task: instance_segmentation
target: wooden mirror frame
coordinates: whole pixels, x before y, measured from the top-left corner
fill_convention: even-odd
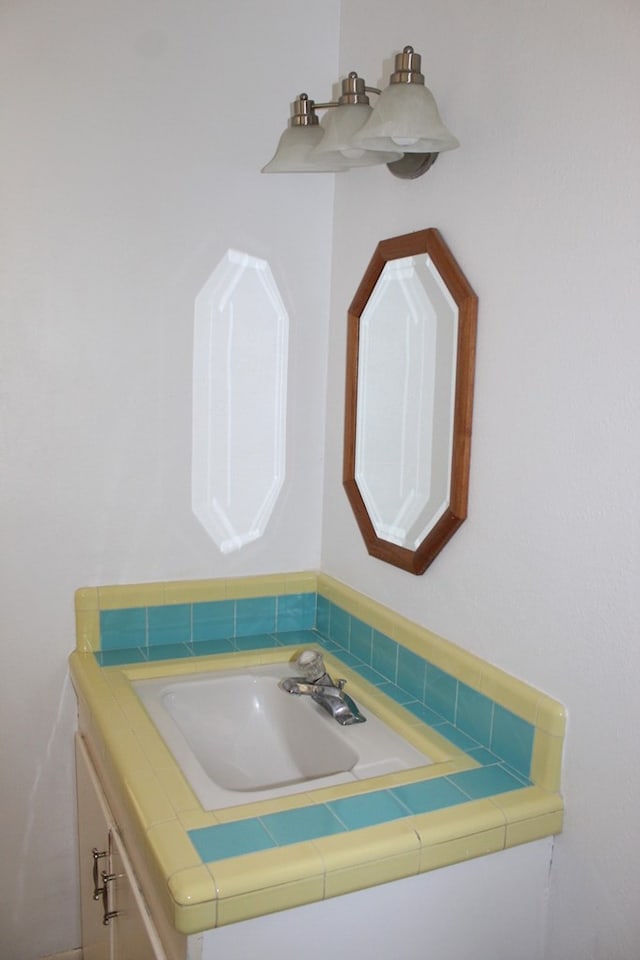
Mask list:
[[[478,299],[437,229],[432,228],[383,240],[377,246],[348,311],[343,484],[369,554],[417,575],[423,574],[463,522],[467,515]],[[453,424],[451,477],[449,502],[445,511],[415,550],[410,549],[380,538],[376,532],[356,480],[356,446],[360,319],[388,261],[420,255],[430,258],[458,309],[458,325]]]

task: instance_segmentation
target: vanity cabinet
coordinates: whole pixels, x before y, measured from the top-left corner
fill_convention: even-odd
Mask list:
[[[391,881],[349,890],[344,893],[284,910],[267,902],[264,914],[237,921],[229,920],[211,927],[186,935],[178,931],[151,875],[144,874],[144,863],[152,855],[141,830],[139,846],[123,847],[121,830],[128,818],[125,803],[118,809],[118,798],[124,796],[124,783],[99,779],[85,744],[85,736],[97,755],[114,748],[86,734],[76,737],[82,922],[84,960],[249,960],[299,960],[302,945],[305,960],[327,960],[327,930],[332,944],[340,943],[340,952],[352,960],[368,960],[375,956],[422,960],[428,955],[435,960],[486,960],[513,960],[513,942],[518,942],[517,960],[542,960],[548,901],[548,881],[554,837],[550,835],[489,854],[496,834],[494,809],[487,799],[476,816],[476,831],[455,841],[467,859]],[[94,901],[94,886],[102,886],[102,871],[115,878],[108,882],[106,910],[119,913],[105,927],[102,895]],[[80,730],[87,730],[90,715],[81,699]],[[99,855],[95,884],[93,849]],[[432,845],[436,856],[447,841]],[[216,910],[229,905],[221,897],[216,903]],[[104,786],[113,788],[106,801]],[[490,809],[489,829],[485,821]]]
[[[82,738],[79,734],[76,738],[76,766],[81,897],[81,915],[83,960],[166,960],[165,954],[141,893],[124,846]]]
[[[381,956],[409,960],[513,959],[516,941],[518,960],[540,960],[544,955],[549,870],[554,836],[562,830],[563,802],[559,791],[565,720],[563,705],[324,575],[305,573],[263,579],[88,588],[77,592],[78,634],[69,669],[78,699],[78,766],[85,958],[115,960],[249,960],[324,960],[335,946],[352,960]],[[287,663],[303,642],[324,649],[336,676],[347,677],[357,701],[421,751],[420,763],[403,772],[373,775],[371,763],[359,781],[321,787],[307,780],[304,792],[264,802],[251,790],[236,807],[222,798],[200,801],[140,692],[142,683],[173,684],[177,679],[240,668],[243,678],[255,667]],[[232,631],[222,653],[162,646],[169,626],[179,622]],[[210,722],[193,712],[194,733],[210,740],[211,722],[222,727],[228,712],[220,696]],[[252,641],[245,631],[268,610],[275,636]],[[435,711],[424,694],[429,676],[437,677],[436,726],[421,722]],[[144,640],[154,646],[153,658],[140,660],[139,649],[122,646]],[[92,898],[104,872],[110,878],[104,904]],[[379,689],[370,684],[371,665],[384,671]],[[103,928],[104,911],[118,914]],[[327,650],[324,630],[331,634],[332,651]],[[232,746],[240,729],[230,725]],[[363,660],[351,649],[355,637]]]

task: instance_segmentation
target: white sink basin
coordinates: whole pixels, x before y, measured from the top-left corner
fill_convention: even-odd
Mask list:
[[[289,662],[133,682],[134,688],[204,809],[214,809],[282,796],[425,765],[431,761],[366,709],[367,722],[343,727],[308,696],[293,696],[278,688],[279,680],[294,673]]]

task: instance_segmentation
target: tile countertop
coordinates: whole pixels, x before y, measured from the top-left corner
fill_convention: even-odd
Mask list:
[[[79,725],[152,911],[169,937],[180,937],[421,873],[555,834],[562,829],[561,765],[566,716],[563,705],[488,663],[322,573],[302,572],[258,577],[83,588],[76,593],[77,650],[70,657],[71,676],[78,697]],[[364,710],[377,715],[430,757],[432,764],[403,772],[214,811],[203,810],[131,685],[136,680],[287,661],[309,644],[321,648],[330,673],[347,678],[349,691]]]
[[[155,887],[153,901],[160,903],[171,926],[186,935],[420,873],[560,832],[564,805],[560,796],[497,764],[485,765],[479,751],[466,753],[323,650],[329,670],[347,678],[352,695],[362,707],[374,712],[432,758],[432,765],[284,798],[204,812],[130,685],[135,680],[288,660],[301,648],[297,645],[188,659],[160,661],[143,665],[101,667],[93,654],[76,651],[71,657],[71,674],[80,704],[80,726],[127,844],[138,851],[133,861],[143,859],[145,879]]]

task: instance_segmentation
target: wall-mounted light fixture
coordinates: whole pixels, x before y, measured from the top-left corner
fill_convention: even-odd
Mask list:
[[[262,169],[263,173],[306,172],[342,172],[354,167],[385,163],[394,175],[404,179],[412,179],[422,175],[433,165],[439,153],[459,147],[459,142],[442,123],[433,94],[425,85],[421,67],[421,57],[409,45],[395,57],[395,68],[388,87],[382,91],[365,85],[365,80],[352,71],[342,83],[341,97],[336,101],[317,103],[302,92],[294,102],[289,126],[281,136],[274,158]],[[329,111],[321,126],[316,111],[325,109]],[[368,92],[379,95],[375,107],[371,108]]]

